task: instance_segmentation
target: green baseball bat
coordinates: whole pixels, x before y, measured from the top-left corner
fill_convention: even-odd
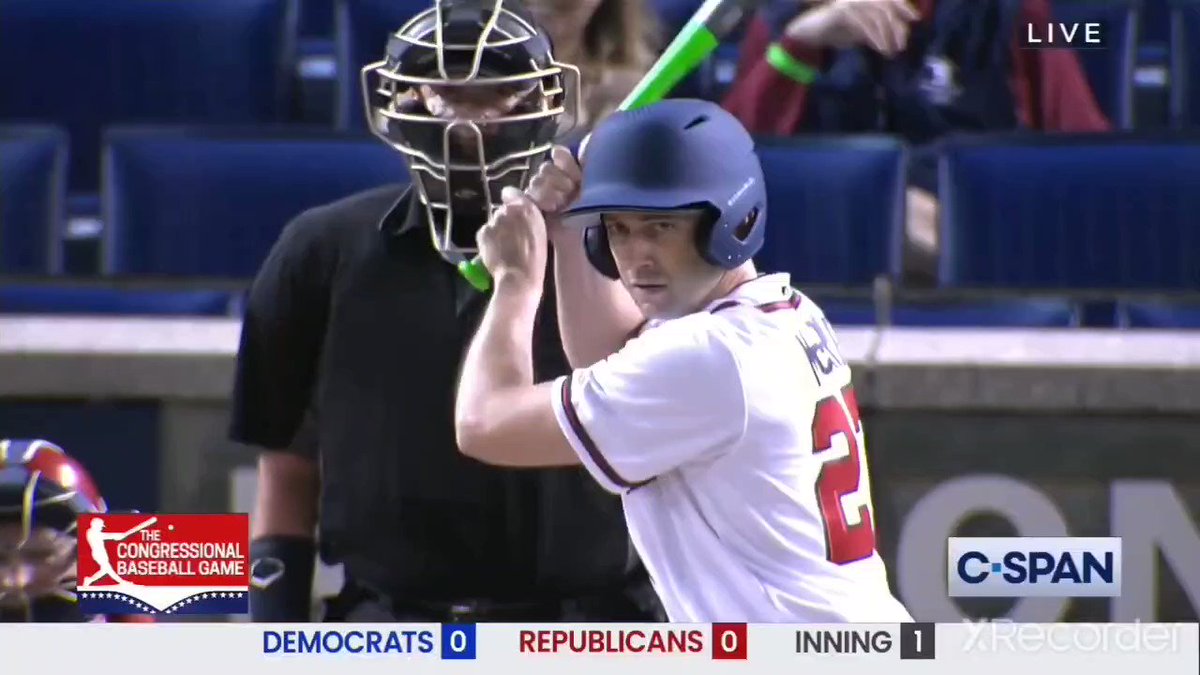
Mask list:
[[[630,93],[617,108],[618,111],[636,110],[662,100],[689,74],[693,71],[716,49],[722,39],[733,31],[745,17],[757,9],[766,0],[706,0],[688,21]],[[459,263],[458,268],[463,277],[482,293],[490,290],[491,278],[480,257],[471,260]]]

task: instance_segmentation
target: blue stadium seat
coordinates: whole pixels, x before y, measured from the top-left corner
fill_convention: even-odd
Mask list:
[[[333,125],[337,104],[337,85],[338,77],[336,57],[335,22],[335,0],[300,0],[299,39],[296,48],[296,83],[294,119],[300,123],[328,128]]]
[[[1101,135],[1062,135],[958,139],[947,144],[942,157],[940,186],[942,254],[940,276],[942,285],[989,287],[1051,288],[1200,288],[1200,227],[1196,226],[1200,203],[1195,176],[1200,175],[1200,136],[1123,134]]]
[[[1059,328],[1078,327],[1080,318],[1078,308],[1067,299],[1015,298],[1009,299],[946,302],[901,303],[892,308],[890,323],[897,326],[950,327],[990,327]],[[878,321],[876,306],[870,301],[832,300],[819,303],[833,325],[876,325]]]
[[[295,30],[295,0],[108,0],[99,3],[73,0],[3,0],[0,4],[0,91],[0,120],[46,120],[67,128],[71,138],[70,189],[89,193],[97,189],[101,129],[115,123],[247,124],[285,119],[288,110],[292,46]]]
[[[1142,0],[1142,4],[1139,12],[1140,36],[1143,45],[1166,45],[1170,37],[1170,27],[1169,8],[1170,0]]]
[[[1200,303],[1177,303],[1165,301],[1123,301],[1118,304],[1118,318],[1120,327],[1131,328],[1186,329],[1200,329]]]
[[[334,31],[335,0],[301,0],[300,6],[299,35],[305,38],[317,38],[328,39],[332,38]]]
[[[767,183],[768,203],[766,244],[756,260],[764,271],[789,271],[796,283],[865,284],[899,266],[901,241],[896,235],[903,231],[905,182],[904,175],[905,151],[902,144],[894,138],[864,136],[851,138],[760,138],[757,144]]]
[[[335,17],[337,84],[337,106],[335,112],[335,122],[338,129],[363,130],[367,129],[361,85],[361,70],[366,65],[380,60],[384,57],[388,38],[414,16],[433,5],[430,0],[338,0]]]
[[[674,36],[702,4],[702,0],[648,0],[649,5],[656,15],[662,32],[668,36]]]
[[[1079,49],[1076,53],[1101,109],[1116,128],[1133,129],[1133,88],[1138,42],[1138,23],[1140,0],[1057,0],[1051,5],[1055,21],[1097,21],[1106,24],[1109,42],[1105,49]]]
[[[300,0],[299,40],[297,45],[296,118],[298,122],[328,128],[333,126],[337,107],[338,83],[338,66],[336,58],[335,20],[337,0]]]
[[[161,129],[115,129],[106,134],[103,203],[107,226],[104,255],[105,270],[115,274],[183,275],[244,278],[253,275],[286,222],[303,211],[365,189],[409,180],[402,155],[370,137],[350,137],[320,132],[225,132]]]
[[[205,290],[183,291],[137,290],[95,287],[0,286],[0,314],[59,314],[82,315],[225,316],[239,314],[242,294]]]
[[[1170,114],[1174,128],[1200,128],[1200,0],[1171,0],[1171,49],[1170,53],[1171,91]]]
[[[0,126],[0,273],[15,274],[36,274],[58,271],[61,261],[61,250],[58,243],[63,224],[66,189],[66,168],[68,160],[68,141],[65,133],[58,128],[42,126]]]

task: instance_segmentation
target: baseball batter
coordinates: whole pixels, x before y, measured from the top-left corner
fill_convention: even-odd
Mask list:
[[[759,275],[751,258],[761,247],[768,215],[763,176],[749,133],[714,103],[672,99],[639,111],[614,115],[594,132],[582,172],[566,152],[557,151],[526,192],[506,190],[503,205],[478,235],[481,254],[496,283],[494,294],[465,362],[457,400],[456,427],[461,451],[486,463],[514,466],[583,465],[602,486],[622,496],[629,529],[672,622],[906,622],[911,616],[888,588],[884,563],[876,550],[864,434],[848,366],[822,310],[792,287],[787,274]],[[574,302],[577,311],[560,316],[576,334],[570,375],[535,385],[530,364],[533,320],[540,302],[547,249],[552,241],[559,266],[586,259],[597,282],[559,268],[560,306]],[[599,355],[603,336],[636,327],[630,340]],[[625,296],[598,290],[618,279]]]

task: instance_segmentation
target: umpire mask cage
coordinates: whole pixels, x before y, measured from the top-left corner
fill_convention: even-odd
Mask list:
[[[563,119],[576,120],[580,97],[578,68],[554,60],[550,38],[536,26],[531,14],[515,0],[438,0],[433,7],[415,16],[390,37],[385,60],[366,65],[361,72],[365,108],[371,132],[405,155],[418,197],[423,204],[435,249],[452,265],[472,258],[477,252],[474,231],[488,219],[505,186],[525,189],[535,170],[548,155]]]

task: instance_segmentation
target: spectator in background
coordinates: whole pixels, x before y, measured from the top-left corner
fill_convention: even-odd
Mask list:
[[[644,0],[528,0],[527,4],[539,22],[551,34],[559,60],[576,66],[580,69],[582,82],[582,108],[576,129],[588,130],[601,119],[611,113],[631,90],[657,57],[659,42],[658,24]]]
[[[1048,0],[788,0],[773,2],[754,19],[743,42],[737,80],[722,104],[758,135],[792,135],[800,133],[888,133],[900,135],[914,146],[909,172],[906,264],[914,281],[929,281],[934,274],[938,249],[936,140],[952,133],[1027,130],[1079,132],[1108,131],[1111,126],[1097,104],[1075,54],[1068,50],[1022,50],[1018,40],[1027,23],[1044,26],[1052,16]]]

